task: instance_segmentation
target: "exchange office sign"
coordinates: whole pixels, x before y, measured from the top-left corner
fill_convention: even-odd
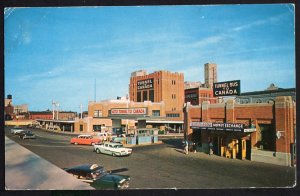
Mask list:
[[[239,123],[222,123],[204,122],[191,122],[190,125],[191,128],[207,128],[209,130],[217,130],[234,131],[242,131],[243,129],[243,124]]]
[[[137,90],[150,89],[154,88],[153,87],[154,81],[153,77],[152,79],[142,80],[137,82]]]
[[[213,85],[213,89],[214,97],[225,96],[231,96],[240,95],[240,80],[233,80],[235,81],[230,81],[215,83]]]
[[[146,115],[147,113],[147,109],[145,108],[127,108],[129,109],[125,108],[125,109],[123,108],[121,109],[111,109],[111,115]]]

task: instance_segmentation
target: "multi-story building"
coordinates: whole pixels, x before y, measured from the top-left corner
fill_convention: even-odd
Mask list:
[[[157,71],[148,75],[146,71],[138,71],[131,74],[129,89],[129,97],[131,101],[138,102],[150,101],[153,102],[164,102],[165,106],[166,117],[175,120],[183,120],[183,114],[182,110],[184,102],[184,77],[183,73],[172,73],[168,71]]]
[[[206,63],[204,66],[204,72],[205,80],[205,84],[206,88],[213,88],[213,83],[214,83],[218,82],[217,77],[217,64],[213,63]]]

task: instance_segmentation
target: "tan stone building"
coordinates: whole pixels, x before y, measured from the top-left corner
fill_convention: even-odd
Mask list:
[[[213,83],[216,83],[218,81],[217,78],[217,64],[213,63],[207,63],[205,64],[204,65],[204,72],[205,82],[205,86],[208,88],[213,88]]]

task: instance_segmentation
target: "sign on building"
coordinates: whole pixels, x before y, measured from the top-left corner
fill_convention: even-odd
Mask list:
[[[231,96],[240,95],[240,80],[236,80],[232,81],[227,81],[223,82],[213,83],[213,91],[214,97],[225,96]]]
[[[190,125],[191,128],[207,128],[209,130],[217,130],[234,131],[242,131],[244,127],[244,125],[240,123],[222,123],[204,122],[191,122]]]
[[[152,89],[154,84],[154,80],[152,77],[151,79],[143,80],[137,82],[137,90],[150,89]]]
[[[146,115],[147,113],[147,108],[123,108],[119,109],[111,109],[111,115]]]

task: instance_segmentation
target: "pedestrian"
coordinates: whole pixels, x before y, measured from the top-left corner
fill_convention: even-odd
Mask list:
[[[213,153],[213,144],[211,140],[209,143],[209,155],[212,155]]]
[[[189,141],[185,140],[184,147],[184,151],[187,156],[188,153],[188,142]]]

